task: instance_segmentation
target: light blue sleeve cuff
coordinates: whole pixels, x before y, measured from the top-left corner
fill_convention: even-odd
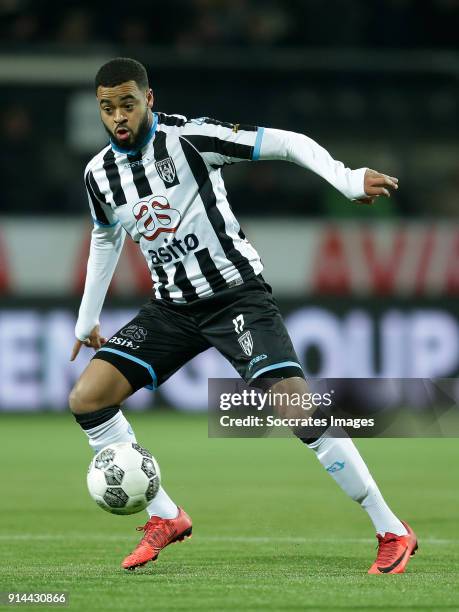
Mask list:
[[[108,228],[116,226],[119,222],[119,220],[116,220],[114,223],[110,224],[105,224],[93,217],[93,221],[95,225]]]
[[[252,157],[252,161],[256,161],[259,159],[260,155],[261,146],[263,138],[264,133],[264,129],[263,127],[259,127],[257,131],[257,134],[254,146]]]

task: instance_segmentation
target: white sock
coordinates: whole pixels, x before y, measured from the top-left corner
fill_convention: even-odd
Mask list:
[[[157,494],[147,507],[146,510],[150,517],[154,515],[166,519],[176,518],[178,515],[178,507],[171,499],[163,488],[162,485]]]
[[[121,442],[127,442],[136,443],[136,438],[133,429],[120,409],[111,419],[93,428],[84,430],[88,437],[90,446],[96,453],[109,444]],[[176,505],[161,486],[157,494],[147,507],[146,510],[150,517],[154,515],[164,518],[175,518],[178,513],[178,509]]]
[[[323,436],[314,442],[308,445],[316,454],[317,458],[334,480],[349,497],[359,503],[368,513],[377,533],[384,535],[387,531],[398,535],[406,535],[407,531],[399,519],[395,516],[386,503],[360,454],[350,438],[328,438]]]
[[[103,448],[110,444],[122,442],[129,442],[136,443],[136,438],[131,426],[120,409],[113,417],[101,424],[93,428],[84,430],[89,439],[89,444],[95,453],[99,452]]]

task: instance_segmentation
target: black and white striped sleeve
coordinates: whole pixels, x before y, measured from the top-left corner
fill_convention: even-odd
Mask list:
[[[241,161],[255,161],[259,158],[264,129],[249,125],[227,123],[208,118],[190,119],[184,127],[182,135],[202,156],[209,165],[216,167]]]
[[[106,227],[113,227],[119,222],[112,208],[106,203],[104,195],[101,192],[95,180],[91,169],[86,169],[84,177],[89,205],[91,213],[95,226]]]

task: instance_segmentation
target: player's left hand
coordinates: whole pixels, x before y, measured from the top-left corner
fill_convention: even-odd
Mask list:
[[[376,198],[382,195],[389,197],[391,196],[391,190],[398,190],[398,178],[389,176],[371,169],[367,169],[364,178],[364,190],[367,196],[356,200],[357,204],[365,204],[369,205],[373,204]]]

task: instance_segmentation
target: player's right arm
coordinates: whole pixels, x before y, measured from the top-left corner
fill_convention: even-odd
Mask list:
[[[106,294],[114,272],[124,243],[125,233],[113,210],[96,195],[97,189],[91,171],[87,169],[85,173],[85,181],[89,204],[94,223],[94,227],[92,231],[85,286],[75,329],[76,339],[70,359],[74,360],[78,354],[83,344],[98,349],[107,340],[100,335],[99,318]]]

